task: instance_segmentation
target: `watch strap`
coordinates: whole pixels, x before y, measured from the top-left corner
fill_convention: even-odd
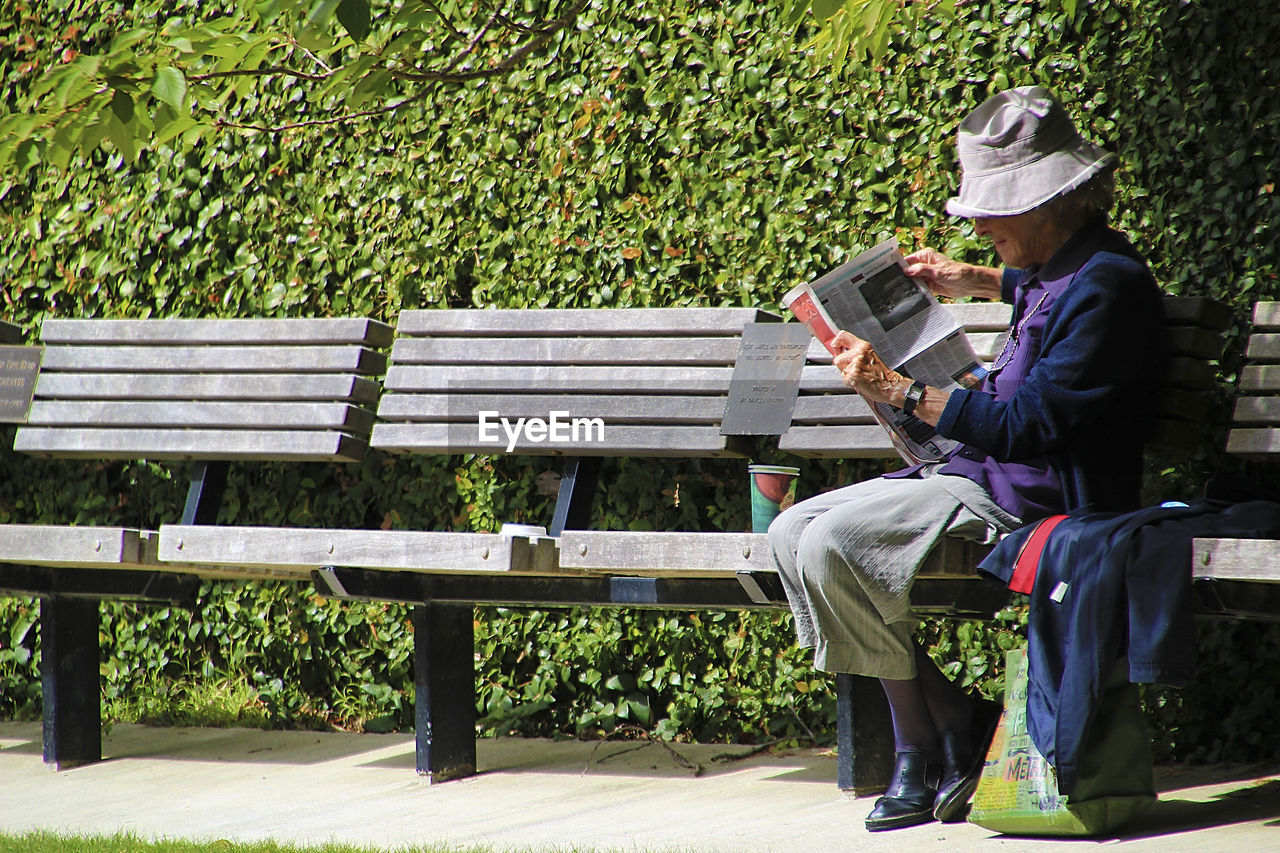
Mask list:
[[[909,416],[913,415],[916,407],[921,400],[927,386],[919,380],[914,380],[905,393],[902,408],[903,412]]]

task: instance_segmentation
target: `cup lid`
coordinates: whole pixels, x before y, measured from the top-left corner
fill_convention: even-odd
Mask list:
[[[797,467],[759,464],[748,464],[748,471],[752,473],[766,473],[789,474],[798,476],[801,470]]]

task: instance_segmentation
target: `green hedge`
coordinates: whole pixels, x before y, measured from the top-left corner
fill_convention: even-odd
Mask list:
[[[1119,225],[1134,235],[1169,293],[1212,295],[1231,304],[1241,325],[1252,300],[1278,297],[1274,171],[1279,123],[1280,11],[1246,0],[1082,2],[1074,23],[1034,2],[976,3],[903,36],[878,64],[851,64],[839,78],[812,64],[769,4],[598,1],[551,51],[503,80],[438,89],[411,113],[346,129],[269,136],[228,135],[189,151],[145,153],[128,167],[110,147],[62,172],[43,167],[20,181],[0,180],[0,315],[35,332],[44,316],[301,316],[369,314],[392,322],[403,307],[756,305],[776,309],[780,294],[861,248],[895,234],[906,248],[929,244],[969,260],[993,260],[969,229],[940,212],[957,179],[952,140],[957,120],[989,94],[1009,85],[1044,83],[1059,92],[1088,132],[1121,152]],[[708,739],[831,738],[831,691],[797,650],[785,615],[478,610],[480,706],[490,731],[599,733],[635,723],[667,735]],[[103,606],[104,676],[110,713],[177,720],[211,682],[247,699],[230,717],[274,724],[411,725],[408,615],[399,606],[338,604],[288,586],[208,584],[194,612]],[[553,463],[533,458],[390,459],[376,455],[360,465],[245,466],[234,473],[222,520],[240,523],[482,530],[506,521],[547,522],[552,502],[536,485]],[[1236,649],[1276,648],[1275,628],[1207,626],[1202,682],[1184,693],[1153,692],[1149,705],[1163,756],[1235,757],[1280,754],[1267,707],[1253,702],[1219,706],[1217,695],[1274,693],[1277,674]],[[150,464],[100,465],[34,460],[0,452],[0,521],[155,524],[177,516],[185,473]],[[748,521],[736,462],[609,462],[599,527],[741,529]],[[20,108],[37,70],[72,50],[90,54],[124,23],[161,14],[211,14],[208,4],[22,0],[0,25],[0,66],[6,109]],[[0,713],[30,715],[39,709],[33,602],[0,602]],[[935,653],[965,680],[989,692],[1019,621],[1015,612],[1000,623],[929,627]],[[1210,469],[1236,464],[1211,452],[1154,466],[1149,494],[1187,497]],[[318,115],[301,84],[273,83],[246,95],[235,107],[290,118]],[[806,495],[874,472],[877,466],[804,462]],[[1246,473],[1273,485],[1276,472],[1255,467]],[[1224,363],[1223,385],[1234,380],[1235,358]]]

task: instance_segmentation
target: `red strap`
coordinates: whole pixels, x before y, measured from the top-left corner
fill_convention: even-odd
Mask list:
[[[1008,585],[1010,590],[1021,593],[1031,594],[1041,556],[1050,533],[1069,516],[1063,515],[1054,515],[1040,521],[1024,543],[1015,561],[1013,572]]]

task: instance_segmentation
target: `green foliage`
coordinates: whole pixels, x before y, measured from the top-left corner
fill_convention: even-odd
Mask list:
[[[909,249],[928,243],[969,261],[993,260],[968,228],[940,212],[958,182],[951,138],[964,112],[1004,86],[1044,82],[1058,92],[1089,133],[1121,153],[1119,224],[1146,250],[1166,291],[1214,296],[1233,306],[1241,329],[1252,301],[1279,298],[1273,143],[1280,130],[1279,12],[1248,0],[1173,3],[1139,0],[957,4],[955,11],[887,28],[887,48],[875,62],[848,61],[839,75],[807,58],[812,25],[797,27],[769,4],[679,1],[628,4],[600,0],[546,51],[498,76],[439,85],[383,80],[380,90],[420,98],[399,111],[342,129],[311,125],[280,133],[195,130],[178,123],[170,140],[125,156],[111,142],[59,165],[40,158],[0,181],[0,314],[34,334],[45,316],[370,316],[392,321],[404,307],[753,305],[773,309],[786,289],[889,235]],[[489,731],[596,734],[635,722],[669,737],[829,740],[834,729],[827,681],[796,651],[786,615],[484,610],[476,614],[482,709]],[[393,605],[338,604],[285,584],[207,583],[193,612],[104,605],[104,686],[111,714],[157,717],[239,696],[244,708],[219,715],[269,724],[403,728],[413,721],[408,613]],[[129,83],[81,92],[88,66],[140,25],[160,40],[171,17],[230,36],[240,27],[230,5],[22,0],[0,23],[0,67],[7,129],[36,107],[36,85],[50,69],[71,67],[46,97],[98,99],[72,119],[82,136],[174,109],[176,119],[239,124],[306,124],[343,108],[312,82],[277,75],[212,99],[175,59],[187,45],[163,46]],[[375,455],[360,465],[265,465],[234,468],[222,522],[447,530],[493,530],[503,522],[547,523],[553,500],[539,485],[557,464],[532,458],[393,459]],[[1178,694],[1152,693],[1151,711],[1168,756],[1274,756],[1280,748],[1264,701],[1214,705],[1221,692],[1271,697],[1278,677],[1252,649],[1274,649],[1276,628],[1220,626],[1205,634],[1205,686]],[[156,525],[179,516],[186,484],[180,467],[38,460],[0,451],[0,521]],[[748,516],[740,462],[627,460],[607,463],[596,526],[617,529],[744,529]],[[995,696],[1004,647],[1018,634],[1018,613],[991,625],[947,624],[924,629],[938,659],[966,685]],[[0,714],[30,716],[40,709],[34,603],[0,600]],[[393,27],[374,3],[365,38],[360,4],[333,2],[324,32],[347,73],[343,98],[358,107],[357,60]],[[1149,494],[1186,496],[1208,469],[1233,463],[1214,454],[1158,462]],[[802,463],[802,496],[880,472],[881,462]],[[261,25],[280,29],[297,3],[264,4]],[[529,4],[543,19],[570,6]],[[1233,380],[1238,353],[1223,363],[1223,383]],[[403,19],[393,26],[430,28],[433,21]],[[251,65],[250,46],[228,63]]]
[[[96,24],[81,23],[92,9],[74,0],[70,3],[17,3],[18,27],[39,29],[43,5],[61,6],[73,22],[61,32],[58,61],[30,60],[21,66],[29,86],[20,108],[0,119],[0,173],[23,173],[43,162],[65,171],[73,157],[91,156],[105,141],[129,165],[141,151],[168,147],[183,153],[227,127],[253,129],[298,127],[278,113],[278,104],[254,106],[263,90],[280,81],[297,85],[291,102],[305,101],[322,115],[302,120],[302,126],[332,125],[392,112],[422,99],[401,84],[457,83],[500,76],[524,62],[573,24],[586,0],[571,5],[551,0],[538,6],[518,2],[508,8],[411,0],[401,3],[377,2],[377,18],[369,0],[225,0],[216,4],[181,2],[137,10],[120,3],[95,4],[101,16]],[[37,41],[26,37],[17,51],[38,51]]]

